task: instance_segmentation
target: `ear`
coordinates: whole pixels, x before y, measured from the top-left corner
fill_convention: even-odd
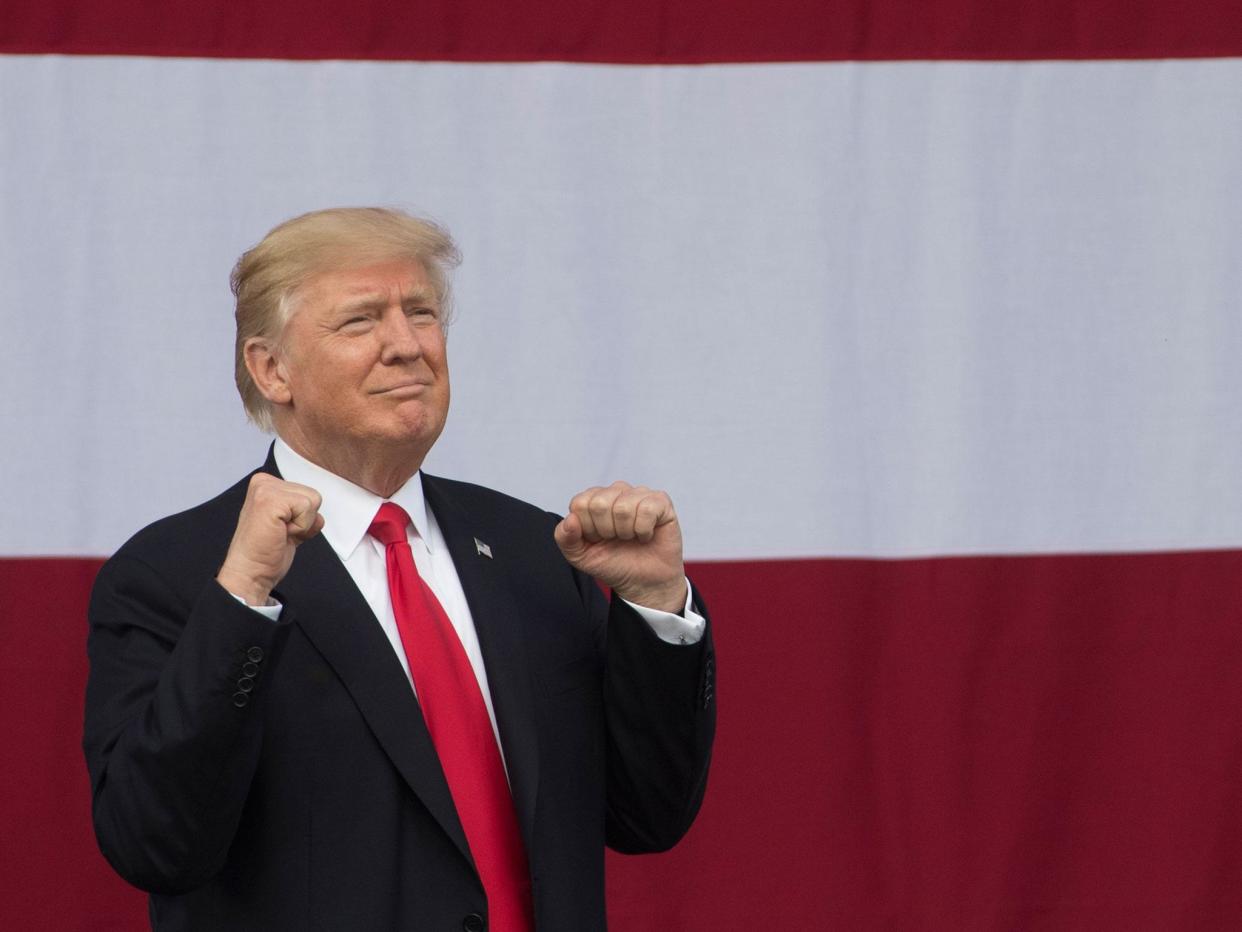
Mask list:
[[[252,379],[263,396],[274,405],[289,405],[292,400],[292,390],[289,382],[287,367],[273,341],[262,337],[251,337],[244,343],[243,350],[245,363]]]

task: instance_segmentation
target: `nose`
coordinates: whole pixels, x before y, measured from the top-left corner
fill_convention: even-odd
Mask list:
[[[387,365],[416,359],[422,355],[423,350],[418,331],[413,322],[408,318],[399,305],[386,309],[380,320],[377,334],[381,342],[381,361]]]

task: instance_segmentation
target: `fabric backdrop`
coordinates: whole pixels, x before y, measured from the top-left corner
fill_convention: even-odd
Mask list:
[[[713,607],[720,662],[718,757],[700,820],[671,854],[608,861],[613,930],[1230,930],[1242,927],[1242,97],[1242,6],[1103,0],[820,3],[802,0],[469,3],[6,0],[0,21],[0,928],[141,929],[144,898],[113,875],[94,847],[80,740],[86,597],[99,562],[142,524],[211,496],[262,460],[267,440],[245,422],[231,385],[230,265],[272,225],[301,211],[337,204],[391,204],[434,216],[455,231],[463,251],[450,344],[455,403],[428,470],[495,486],[557,510],[581,487],[622,477],[670,489],[685,523],[692,572]]]

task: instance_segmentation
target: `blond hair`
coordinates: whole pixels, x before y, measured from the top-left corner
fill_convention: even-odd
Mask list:
[[[421,263],[441,308],[442,326],[447,326],[451,312],[449,272],[461,259],[450,234],[435,222],[389,208],[333,208],[303,214],[274,227],[259,243],[241,255],[233,269],[229,280],[236,302],[235,381],[249,419],[265,431],[272,431],[272,407],[251,378],[245,362],[245,344],[255,336],[277,342],[296,305],[296,292],[311,279],[321,274],[393,259],[409,259]]]

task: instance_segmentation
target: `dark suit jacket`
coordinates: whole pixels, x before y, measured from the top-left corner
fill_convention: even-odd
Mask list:
[[[85,749],[92,782],[94,823],[101,850],[123,877],[149,892],[155,929],[304,930],[456,930],[487,915],[486,899],[415,697],[385,635],[345,569],[322,536],[302,545],[275,595],[285,608],[275,624],[242,605],[215,583],[247,488],[245,479],[214,500],[149,526],[124,545],[99,573],[91,603]],[[637,852],[667,849],[685,833],[702,801],[714,728],[714,664],[710,633],[695,647],[667,645],[620,599],[608,605],[593,582],[567,565],[553,542],[554,515],[474,485],[424,476],[425,495],[450,548],[478,630],[522,833],[528,850],[538,932],[604,929],[603,848]],[[475,537],[491,546],[491,559],[477,552]]]

